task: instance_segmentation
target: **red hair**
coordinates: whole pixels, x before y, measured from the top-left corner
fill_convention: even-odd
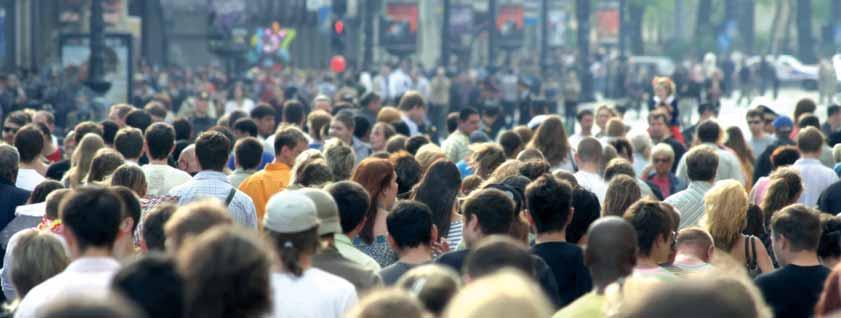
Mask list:
[[[373,228],[377,217],[379,202],[379,197],[395,177],[395,171],[394,166],[388,159],[372,158],[367,158],[362,161],[352,174],[351,180],[356,182],[363,186],[367,191],[371,200],[364,224],[364,226],[360,234],[360,238],[367,244],[372,244],[374,240]]]
[[[827,317],[831,314],[841,310],[841,264],[835,266],[825,282],[823,291],[815,308],[815,317]]]

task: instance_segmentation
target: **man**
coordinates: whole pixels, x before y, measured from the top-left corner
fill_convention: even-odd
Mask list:
[[[207,197],[211,197],[221,200],[228,210],[235,223],[251,228],[257,228],[257,216],[254,201],[245,193],[238,190],[231,185],[223,171],[230,152],[230,141],[221,133],[214,131],[207,131],[198,136],[195,145],[195,151],[201,171],[189,181],[170,190],[168,194],[179,197],[178,205],[183,205]]]
[[[419,93],[415,91],[407,91],[400,100],[398,107],[401,113],[401,121],[405,123],[409,128],[410,137],[420,135],[422,132],[420,128],[424,123],[426,112],[425,102]]]
[[[49,132],[49,143],[44,145],[44,151],[41,153],[51,162],[56,162],[62,160],[62,155],[58,139],[59,138],[53,134],[56,132],[55,117],[52,113],[44,110],[39,110],[33,117],[33,122],[40,125],[41,124],[45,126]]]
[[[358,111],[358,115],[363,117],[370,123],[376,123],[376,117],[380,109],[382,102],[381,96],[374,92],[368,92],[363,94],[359,101],[360,107]]]
[[[670,128],[668,124],[669,122],[669,116],[667,113],[660,111],[655,111],[650,114],[648,119],[649,123],[649,127],[648,132],[652,140],[653,144],[662,143],[666,143],[672,148],[675,155],[675,163],[672,167],[673,172],[677,171],[678,163],[682,158],[687,148],[680,142],[672,136]]]
[[[674,160],[674,151],[669,145],[662,143],[655,145],[651,151],[651,162],[653,165],[654,171],[645,176],[645,180],[657,187],[663,197],[668,197],[686,188],[686,182],[678,178],[671,170]]]
[[[134,107],[128,104],[115,104],[110,107],[108,119],[116,123],[120,127],[125,127],[125,119],[130,111],[134,110]]]
[[[256,106],[251,112],[250,117],[257,123],[259,136],[262,139],[266,139],[275,132],[276,120],[276,113],[275,109],[270,106],[263,104]]]
[[[704,206],[703,197],[712,187],[715,180],[717,168],[719,164],[719,158],[713,149],[707,146],[700,146],[692,149],[685,157],[686,166],[688,178],[690,182],[688,186],[685,190],[675,193],[666,198],[664,202],[671,205],[677,209],[681,215],[679,228],[684,228],[690,226],[697,225],[704,213]]]
[[[571,222],[574,211],[572,207],[573,191],[570,185],[565,182],[560,182],[554,177],[548,174],[538,178],[526,187],[525,194],[528,213],[524,214],[530,226],[535,229],[536,234],[535,245],[531,248],[532,253],[543,259],[552,270],[559,288],[561,300],[560,306],[564,307],[592,289],[592,282],[589,274],[585,266],[581,248],[574,243],[566,243],[566,227]]]
[[[175,255],[192,239],[213,228],[219,226],[229,226],[233,224],[233,221],[226,209],[222,204],[216,200],[202,200],[193,202],[178,208],[164,225],[165,247],[170,254]]]
[[[367,270],[377,273],[381,270],[380,265],[372,258],[355,247],[352,242],[361,232],[364,225],[367,211],[369,207],[370,198],[365,188],[355,182],[349,181],[339,181],[324,188],[334,198],[339,210],[339,217],[341,224],[341,232],[337,232],[333,237],[335,246],[342,256],[362,266]]]
[[[149,163],[142,166],[143,171],[146,178],[147,186],[147,195],[160,196],[168,194],[171,189],[190,181],[191,177],[185,170],[177,169],[169,166],[168,159],[175,147],[175,132],[172,126],[166,123],[155,123],[148,127],[145,134],[145,147],[146,153],[149,159]]]
[[[255,137],[247,137],[237,141],[234,148],[234,155],[236,168],[228,178],[233,186],[239,188],[239,187],[243,181],[258,171],[261,160],[261,156],[263,153],[263,146]]]
[[[138,164],[143,152],[144,141],[143,134],[139,129],[131,127],[125,127],[118,131],[114,138],[114,147],[125,159],[128,163]]]
[[[598,198],[600,202],[604,202],[607,189],[607,185],[600,173],[602,153],[602,145],[598,140],[592,137],[586,137],[579,143],[578,150],[573,157],[579,170],[574,175],[579,185],[589,191],[593,192]]]
[[[105,188],[80,188],[63,201],[61,205],[62,235],[66,242],[72,261],[64,271],[36,286],[22,299],[15,315],[19,318],[39,317],[37,312],[50,302],[67,295],[83,295],[89,299],[104,299],[109,295],[111,279],[119,268],[119,263],[113,258],[112,249],[122,223],[122,204],[117,194]]]
[[[182,150],[178,158],[177,165],[179,170],[186,171],[189,175],[194,176],[201,170],[199,166],[198,161],[196,157],[195,146],[194,144],[190,144]]]
[[[15,216],[15,211],[18,206],[25,205],[31,192],[15,186],[15,181],[18,177],[20,156],[17,149],[9,145],[0,145],[0,229],[5,228]]]
[[[415,201],[400,201],[388,215],[386,220],[388,232],[387,240],[392,249],[396,251],[399,256],[398,261],[382,269],[379,274],[382,278],[384,285],[393,286],[401,276],[413,268],[433,261],[432,246],[438,236],[438,232],[433,223],[431,210],[423,203]]]
[[[239,189],[250,197],[253,201],[256,208],[256,214],[258,223],[262,223],[261,221],[265,213],[265,205],[271,196],[285,189],[288,184],[291,177],[291,169],[295,162],[295,158],[307,148],[307,141],[302,132],[297,127],[286,127],[275,134],[275,138],[274,147],[276,151],[274,161],[266,166],[263,170],[255,173],[240,183]]]
[[[798,201],[810,207],[816,207],[819,196],[822,192],[839,179],[833,170],[824,166],[819,160],[824,139],[823,135],[816,127],[809,127],[800,130],[797,136],[797,146],[801,156],[791,167],[798,169],[805,188]]]
[[[718,158],[718,164],[715,181],[731,179],[735,180],[745,185],[745,175],[742,170],[740,161],[731,151],[723,149],[720,143],[722,130],[718,123],[712,120],[700,122],[696,131],[696,135],[699,145],[705,145],[715,150],[715,153]],[[687,180],[688,176],[685,157],[680,161],[676,174],[681,179]]]
[[[480,117],[478,111],[471,107],[465,107],[460,110],[458,114],[458,127],[456,131],[449,135],[445,141],[443,142],[442,149],[449,160],[453,162],[458,162],[465,159],[470,153],[469,146],[470,142],[469,139],[471,134],[479,128]]]
[[[430,96],[429,100],[430,108],[430,117],[433,125],[438,126],[438,131],[442,131],[445,126],[445,120],[450,108],[450,96],[451,80],[446,75],[445,68],[440,66],[436,69],[436,73],[430,82]]]
[[[776,317],[812,317],[813,309],[821,293],[830,270],[821,264],[817,255],[817,251],[821,235],[821,224],[818,212],[801,204],[789,206],[777,212],[772,216],[770,225],[772,245],[776,258],[782,267],[772,272],[763,274],[756,278],[756,284],[767,302],[772,308]]]
[[[164,232],[165,225],[175,212],[177,208],[174,204],[159,205],[144,214],[142,222],[143,226],[140,232],[139,247],[144,254],[159,252],[166,252],[166,245],[165,247],[166,238]]]
[[[552,318],[576,318],[580,317],[597,318],[605,317],[604,303],[608,288],[611,284],[631,275],[636,264],[637,246],[637,233],[632,225],[619,217],[610,216],[596,220],[587,230],[588,246],[584,253],[584,259],[593,280],[594,288],[591,292],[579,298],[555,314]]]
[[[233,124],[232,128],[235,138],[234,143],[237,141],[247,137],[259,137],[259,130],[254,120],[247,118],[240,118]],[[273,151],[270,151],[264,146],[259,160],[257,169],[263,169],[266,164],[274,160]],[[226,166],[232,170],[236,168],[235,157],[231,156]],[[266,144],[274,141],[273,136],[265,140]]]
[[[825,123],[821,127],[822,131],[827,138],[840,131],[841,131],[841,106],[835,104],[831,104],[827,109],[827,118]]]
[[[778,147],[788,145],[793,145],[796,143],[789,138],[793,128],[793,122],[788,116],[780,116],[773,120],[773,126],[775,130],[775,142],[768,146],[759,156],[756,162],[753,176],[755,184],[760,177],[769,176],[773,169],[770,158],[773,153]]]
[[[336,247],[335,235],[341,233],[339,209],[335,201],[329,193],[323,190],[310,188],[305,188],[298,191],[312,200],[315,205],[319,223],[318,235],[320,236],[321,246],[317,253],[312,256],[313,267],[320,269],[345,279],[354,285],[358,294],[361,294],[382,285],[382,281],[375,271],[366,268],[361,264],[343,256]]]
[[[674,281],[678,276],[659,265],[668,262],[675,237],[672,231],[673,227],[672,218],[662,203],[646,198],[636,202],[624,213],[624,219],[632,225],[638,234],[637,241],[639,251],[636,264],[633,273],[633,277],[652,278],[664,282]]]
[[[698,112],[700,117],[697,123],[689,127],[682,131],[686,144],[689,145],[693,144],[697,127],[704,121],[713,119],[718,116],[719,111],[717,107],[713,104],[709,103],[703,103],[698,106]]]
[[[313,99],[312,108],[313,111],[318,110],[322,110],[328,113],[332,113],[333,108],[332,101],[327,95],[319,94]]]
[[[389,90],[393,97],[399,97],[403,95],[409,91],[414,85],[412,80],[407,73],[408,63],[403,62],[403,65],[398,65],[393,72],[390,73],[388,78]]]
[[[775,141],[774,137],[766,134],[764,130],[764,114],[758,109],[752,109],[747,112],[746,118],[751,135],[748,141],[749,143],[755,160]]]
[[[394,99],[394,95],[390,93],[389,86],[389,76],[391,71],[388,65],[383,64],[377,74],[373,79],[373,85],[372,90],[378,95],[387,103],[388,103]]]
[[[576,120],[577,120],[580,128],[579,132],[574,134],[569,137],[569,144],[573,149],[577,149],[579,142],[585,137],[591,137],[593,134],[592,130],[594,122],[594,115],[592,110],[586,109],[578,112],[576,116]]]
[[[46,178],[42,175],[46,173],[47,167],[41,160],[41,154],[45,139],[41,130],[35,124],[27,124],[19,129],[14,138],[14,144],[20,155],[20,165],[15,183],[16,187],[29,191],[31,191]]]
[[[352,147],[355,155],[355,165],[357,165],[371,154],[371,147],[353,135],[355,124],[353,117],[353,113],[349,110],[341,110],[332,119],[330,126],[330,136],[335,137],[341,140]]]
[[[691,227],[680,230],[677,235],[676,242],[676,256],[673,265],[686,273],[701,271],[712,269],[710,264],[715,248],[712,236],[706,231],[697,227]]]

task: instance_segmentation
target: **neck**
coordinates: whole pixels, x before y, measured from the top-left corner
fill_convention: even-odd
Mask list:
[[[83,251],[80,251],[75,259],[83,258],[94,257],[113,257],[112,249],[106,248],[94,247],[90,247]]]
[[[765,134],[763,130],[762,132],[761,130],[757,132],[752,132],[752,134],[754,137],[755,138],[759,138],[764,137]]]
[[[805,267],[812,266],[816,266],[821,264],[817,256],[816,251],[803,250],[803,251],[794,252],[790,252],[787,258],[787,264]]]
[[[288,159],[279,156],[275,158],[274,163],[276,164],[281,163],[290,167],[294,165],[294,161],[293,159],[293,163],[290,164]]]
[[[166,165],[168,164],[168,160],[166,158],[160,159],[152,159],[150,156],[150,159],[149,164],[160,165]]]
[[[583,163],[579,163],[578,167],[580,171],[583,171],[597,174],[599,170],[599,165],[595,163],[585,162]]]
[[[592,127],[587,127],[589,128],[582,128],[580,134],[583,136],[591,136],[592,134]]]
[[[566,242],[566,238],[565,229],[560,231],[538,233],[536,239],[536,243],[557,242]]]
[[[649,256],[647,256],[639,255],[637,259],[637,263],[636,268],[649,269],[659,267],[659,265],[654,259]]]
[[[415,265],[427,263],[432,260],[432,250],[430,246],[426,245],[419,245],[419,246],[400,250],[400,256],[399,261],[403,263]]]
[[[801,154],[802,158],[807,159],[819,159],[820,157],[820,153],[811,153],[801,152]]]
[[[39,170],[43,164],[36,157],[36,159],[30,162],[20,162],[19,167],[24,169],[28,169]]]

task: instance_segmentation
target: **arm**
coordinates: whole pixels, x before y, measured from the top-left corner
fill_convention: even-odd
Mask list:
[[[773,265],[765,247],[757,238],[751,241],[756,249],[757,255],[757,263],[762,273],[768,273],[774,270]]]

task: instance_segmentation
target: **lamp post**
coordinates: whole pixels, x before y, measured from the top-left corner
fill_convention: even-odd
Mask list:
[[[105,22],[104,24],[102,5],[103,0],[91,0],[90,33],[90,54],[88,80],[84,84],[100,96],[110,89],[111,83],[104,81],[105,40]]]

